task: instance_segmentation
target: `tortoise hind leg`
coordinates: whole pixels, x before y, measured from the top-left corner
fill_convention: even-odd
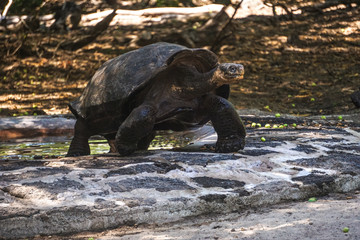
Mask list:
[[[75,124],[74,131],[74,136],[72,140],[66,156],[68,157],[72,156],[76,156],[89,155],[90,153],[90,148],[88,142],[89,137],[90,137],[88,128],[87,127],[84,119],[80,118],[78,118]]]
[[[118,130],[115,138],[115,142],[116,148],[119,153],[124,156],[129,155],[140,148],[148,147],[150,143],[149,136],[153,136],[152,134],[155,122],[156,116],[156,109],[149,105],[144,105],[138,107],[133,110],[127,118],[121,125]],[[143,139],[148,139],[143,143],[140,142],[145,140]]]

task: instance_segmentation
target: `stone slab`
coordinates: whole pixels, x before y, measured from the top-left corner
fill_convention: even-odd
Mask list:
[[[131,227],[127,226],[100,232],[84,232],[64,237],[52,237],[51,240],[86,239],[93,238],[99,240],[152,240],[156,239],[197,240],[211,239],[228,240],[267,240],[271,239],[280,240],[349,240],[358,240],[360,235],[360,214],[359,210],[360,202],[360,191],[357,192],[344,194],[330,194],[327,196],[319,197],[316,202],[303,201],[283,203],[267,207],[252,209],[226,214],[216,214],[194,217],[178,222],[159,225],[157,224],[143,225]],[[47,240],[50,238],[44,237],[39,237],[32,240]],[[343,232],[344,228],[348,228],[349,232]]]
[[[253,122],[264,124],[289,123],[288,127],[282,129],[254,128],[248,127],[248,132],[246,148],[238,153],[219,154],[212,151],[217,136],[212,130],[200,139],[187,147],[180,149],[139,152],[129,157],[120,157],[115,154],[94,155],[85,157],[24,161],[0,161],[0,237],[7,239],[15,239],[43,235],[63,235],[85,231],[99,231],[126,225],[135,225],[147,223],[159,224],[180,221],[186,218],[214,213],[220,214],[243,211],[244,209],[262,207],[288,201],[300,200],[336,192],[342,193],[360,189],[360,148],[359,125],[352,123],[340,124],[336,122],[295,118],[243,117],[248,126]],[[289,127],[293,123],[297,123],[297,127]],[[265,142],[261,141],[261,137],[266,138]]]

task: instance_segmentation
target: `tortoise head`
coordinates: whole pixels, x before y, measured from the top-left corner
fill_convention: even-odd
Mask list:
[[[243,78],[244,74],[244,69],[243,65],[234,63],[223,63],[218,65],[217,69],[214,74],[213,81],[220,85],[227,84],[236,83],[240,81]]]

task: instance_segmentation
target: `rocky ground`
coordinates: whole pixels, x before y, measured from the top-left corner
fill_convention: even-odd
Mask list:
[[[209,125],[204,134],[187,147],[171,150],[157,150],[138,152],[127,157],[120,157],[116,154],[103,154],[87,156],[50,159],[18,160],[0,161],[0,236],[7,239],[33,238],[38,239],[88,239],[92,237],[103,239],[143,239],[173,239],[175,235],[183,239],[230,239],[234,238],[263,239],[296,239],[297,234],[303,239],[356,239],[360,236],[357,226],[359,222],[358,200],[360,185],[359,150],[359,124],[349,120],[296,118],[288,116],[280,117],[247,115],[244,120],[272,127],[247,127],[246,149],[236,153],[222,154],[213,152],[216,135]],[[345,227],[350,228],[348,233],[342,232]]]
[[[281,204],[275,206],[249,210],[239,213],[233,213],[225,215],[213,215],[193,218],[177,223],[161,225],[148,225],[132,227],[123,227],[106,231],[99,233],[91,232],[73,235],[68,237],[37,237],[33,240],[68,239],[90,239],[92,238],[102,240],[150,240],[157,239],[202,240],[207,239],[211,240],[220,239],[252,239],[261,240],[276,239],[280,240],[299,239],[309,240],[314,239],[322,240],[343,239],[355,240],[359,238],[360,232],[358,227],[360,222],[359,207],[360,201],[359,192],[345,195],[341,194],[332,194],[331,196],[319,198],[316,202],[310,202],[306,201]]]

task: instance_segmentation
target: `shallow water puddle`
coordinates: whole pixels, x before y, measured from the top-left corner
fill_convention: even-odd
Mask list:
[[[58,136],[56,137],[35,138],[27,139],[18,139],[5,142],[2,142],[0,148],[0,160],[31,160],[38,159],[55,158],[65,156],[67,152],[71,139],[71,137],[63,136]],[[94,154],[104,153],[109,150],[106,142],[102,140],[92,140],[90,145],[91,149]]]
[[[0,160],[26,160],[43,159],[63,157],[66,155],[69,146],[72,138],[72,136],[59,136],[55,137],[47,137],[24,139],[15,139],[0,143]],[[164,135],[157,135],[150,145],[149,149],[153,150],[158,149],[169,149],[186,146],[193,139],[192,137],[166,134]],[[103,139],[99,136],[95,136],[89,141],[91,152],[91,154],[103,154],[109,152],[109,147],[107,140]]]

